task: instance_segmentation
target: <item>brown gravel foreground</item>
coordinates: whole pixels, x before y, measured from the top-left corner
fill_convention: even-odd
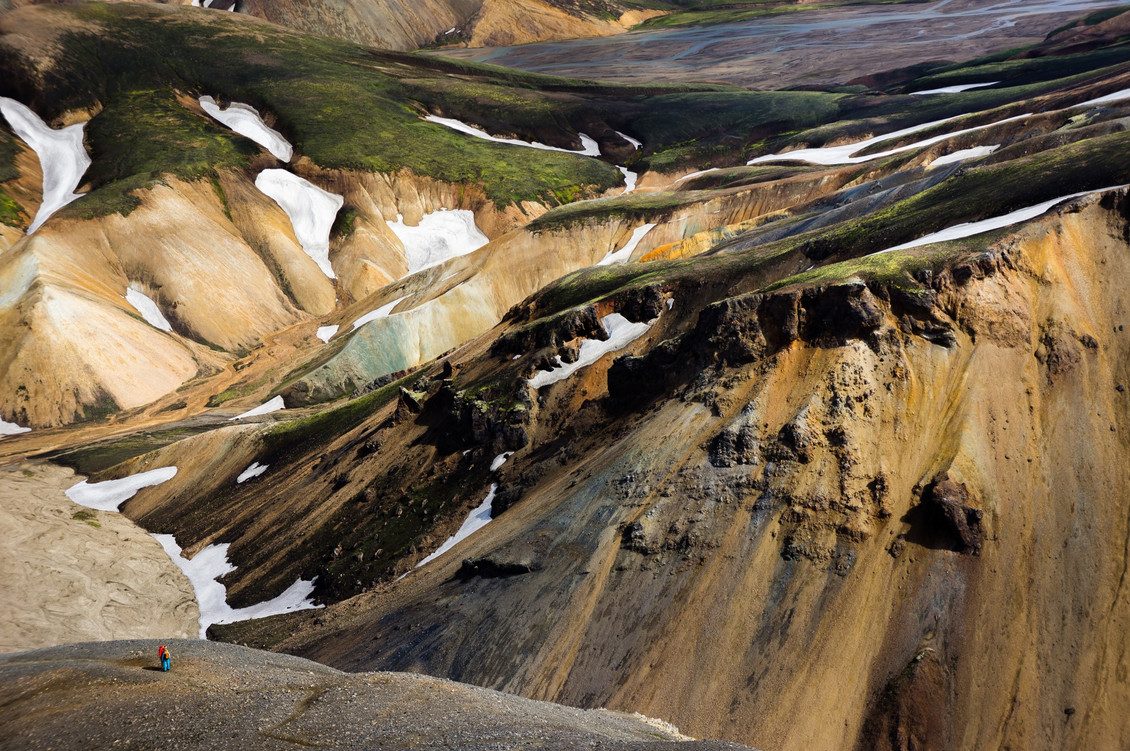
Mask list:
[[[168,640],[173,668],[168,674],[156,670],[157,641],[122,641],[69,645],[0,657],[0,735],[5,749],[171,748],[378,748],[401,747],[499,750],[600,748],[615,751],[674,748],[708,751],[739,751],[749,747],[723,742],[693,742],[641,717],[600,710],[582,710],[522,698],[421,675],[390,673],[347,674],[300,658],[200,640]]]
[[[11,652],[84,640],[153,637],[191,637],[197,634],[199,614],[191,585],[154,538],[121,514],[84,509],[70,501],[63,492],[80,480],[71,470],[44,463],[26,463],[0,468],[0,605],[0,652]]]

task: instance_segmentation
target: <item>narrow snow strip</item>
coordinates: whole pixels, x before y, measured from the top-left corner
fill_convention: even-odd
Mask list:
[[[259,406],[237,416],[228,419],[233,421],[251,417],[263,415],[285,409],[284,398],[280,395]]]
[[[153,534],[170,558],[182,571],[193,586],[200,612],[200,625],[199,638],[204,639],[209,626],[215,624],[225,624],[301,610],[324,607],[309,601],[314,589],[314,581],[298,580],[277,597],[245,608],[233,609],[226,601],[226,586],[215,580],[237,569],[227,559],[228,543],[207,546],[191,559],[182,557],[182,550],[172,534]]]
[[[233,102],[225,109],[220,108],[212,96],[200,96],[198,101],[206,113],[235,132],[248,138],[264,148],[283,162],[289,162],[293,154],[293,147],[282,134],[266,125],[255,108],[243,103]]]
[[[467,254],[487,244],[490,239],[476,226],[474,213],[469,210],[451,210],[442,209],[424,215],[417,226],[409,226],[404,223],[403,216],[398,214],[395,222],[387,221],[389,227],[404,246],[409,274],[437,265],[453,258]]]
[[[384,318],[390,315],[392,310],[402,301],[408,297],[408,295],[404,295],[357,319],[352,325],[354,330],[374,320]]]
[[[623,166],[617,166],[617,168],[623,175],[625,179],[625,188],[622,195],[629,193],[635,190],[638,180],[638,174],[629,170]]]
[[[15,423],[5,421],[0,418],[0,436],[15,435],[30,432],[31,428],[23,427]]]
[[[492,505],[497,489],[497,484],[492,484],[486,497],[482,503],[470,513],[458,531],[450,537],[435,551],[421,561],[417,566],[418,568],[439,557],[475,532],[488,524],[492,519]]]
[[[77,505],[104,511],[118,511],[121,504],[133,497],[140,489],[158,485],[169,480],[177,474],[177,467],[171,466],[132,475],[121,479],[90,484],[85,479],[64,492]]]
[[[610,338],[604,341],[586,339],[581,342],[577,360],[572,363],[563,363],[558,356],[559,366],[549,371],[539,371],[529,381],[530,386],[536,389],[564,380],[578,370],[596,362],[606,354],[623,348],[647,332],[655,322],[632,323],[618,313],[613,313],[601,318],[601,324]]]
[[[611,265],[630,261],[631,256],[645,235],[658,224],[653,223],[649,223],[636,228],[633,232],[627,243],[618,251],[610,252],[600,261],[596,265],[600,266]]]
[[[42,201],[34,219],[28,230],[28,234],[34,233],[48,218],[65,205],[82,196],[75,192],[92,161],[83,144],[84,123],[74,124],[58,130],[51,128],[33,111],[16,100],[0,96],[0,111],[18,137],[26,143],[38,156],[43,174]]]
[[[1010,226],[1038,217],[1056,205],[1075,198],[1130,187],[1129,185],[1112,186],[1095,190],[1079,192],[1067,195],[1015,211],[1008,214],[976,222],[964,223],[930,234],[909,242],[870,254],[875,255],[942,242],[961,239],[986,232]]]
[[[940,94],[958,93],[974,89],[991,86],[1001,82],[999,81],[993,81],[981,83],[965,84],[920,91],[910,92],[911,95],[920,96]]]
[[[873,145],[931,128],[958,119],[953,117],[927,123],[855,143],[832,147],[796,150],[776,155],[762,156],[749,161],[748,165],[759,163],[778,161],[800,161],[825,166],[862,163],[929,146],[939,142],[999,125],[1024,119],[1032,115],[1028,113],[998,121],[936,136],[889,150],[861,156],[853,156]]]
[[[1082,107],[1087,107],[1104,104],[1130,99],[1130,89],[1124,89],[1112,93],[1077,104],[1068,106],[1064,109],[1072,109]]]
[[[156,302],[131,286],[127,290],[125,297],[127,301],[142,317],[148,323],[154,327],[167,332],[172,332],[172,327],[161,311]]]
[[[316,337],[326,343],[336,334],[339,329],[339,325],[332,325],[328,326],[319,327],[316,332]]]
[[[696,171],[683,176],[675,180],[673,184],[675,184],[717,171],[721,171],[722,168],[710,168],[707,169]]]
[[[513,455],[514,451],[509,451],[498,455],[493,460],[490,466],[490,471],[496,471]]]
[[[630,143],[638,151],[643,145],[641,141],[626,134],[622,132],[618,131],[614,131],[615,133],[626,141]]]
[[[236,479],[237,484],[241,484],[253,478],[260,476],[268,469],[269,465],[261,465],[257,462],[253,462],[250,466],[245,469]]]
[[[282,169],[267,169],[260,173],[254,183],[263,193],[275,200],[290,218],[296,237],[306,253],[312,258],[327,277],[334,279],[335,275],[329,259],[329,235],[337,213],[344,203],[342,196],[325,191],[306,180]]]
[[[493,136],[474,126],[454,119],[429,115],[423,118],[427,121],[442,125],[457,131],[489,141],[544,150],[578,154],[588,156],[600,156],[600,150],[596,141],[583,133],[577,133],[583,145],[581,150],[573,150],[550,146],[542,143],[525,141],[518,139],[504,138]]]
[[[975,147],[954,152],[936,159],[927,165],[932,167],[950,164],[970,159],[982,157],[991,154],[1000,148],[1000,144]]]

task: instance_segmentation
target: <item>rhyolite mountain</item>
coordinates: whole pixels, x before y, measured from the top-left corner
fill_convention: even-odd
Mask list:
[[[1121,748],[1130,740],[1125,571],[1130,560],[1127,480],[1130,274],[1130,49],[1126,14],[1101,13],[1052,34],[1044,44],[973,61],[889,70],[831,91],[751,91],[725,86],[610,85],[519,73],[306,36],[238,15],[138,4],[21,7],[0,17],[0,90],[57,126],[83,122],[91,163],[78,198],[28,236],[42,185],[34,153],[0,126],[4,248],[0,255],[0,418],[34,430],[0,440],[3,456],[48,458],[102,481],[175,464],[178,475],[127,500],[121,511],[149,531],[173,534],[187,555],[224,542],[237,569],[223,578],[232,605],[250,605],[309,578],[324,609],[211,628],[212,637],[293,653],[342,669],[422,672],[543,700],[662,716],[688,734],[771,748]],[[285,168],[344,199],[329,239],[330,279],[306,254],[286,213],[255,186],[264,170]],[[409,249],[391,229],[444,211],[471,211],[488,244],[410,274]],[[249,104],[295,148],[286,163],[205,115],[199,97]],[[492,522],[417,569],[489,497]],[[173,331],[160,331],[126,305],[131,284],[156,302]],[[600,155],[534,149],[472,137],[435,119],[469,122],[496,136]],[[288,409],[246,421],[227,419],[279,396]],[[256,462],[268,470],[243,484],[236,478]]]

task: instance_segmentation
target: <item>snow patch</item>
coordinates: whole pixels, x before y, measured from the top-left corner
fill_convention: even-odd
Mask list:
[[[927,165],[931,167],[946,165],[970,159],[982,157],[991,154],[1000,148],[1000,144],[975,147],[954,152],[936,159]]]
[[[75,191],[91,162],[83,143],[84,123],[78,123],[57,130],[50,127],[32,110],[16,100],[6,97],[0,97],[0,112],[8,122],[15,134],[29,146],[38,156],[43,176],[42,202],[26,234],[32,234],[51,216],[64,206],[80,197]]]
[[[410,295],[404,295],[357,319],[352,325],[354,330],[374,320],[384,318],[390,315],[392,310],[402,301]]]
[[[269,465],[262,465],[257,462],[254,462],[244,470],[236,479],[237,484],[241,484],[253,478],[260,476],[268,469]]]
[[[514,453],[512,450],[498,455],[493,460],[490,466],[490,471],[494,472],[500,468]]]
[[[596,362],[606,354],[623,348],[647,332],[655,322],[632,323],[618,313],[612,313],[602,318],[601,323],[609,338],[603,341],[587,339],[583,340],[580,346],[577,360],[572,363],[563,363],[560,357],[556,357],[559,366],[549,371],[539,371],[529,381],[530,386],[536,389],[564,380],[578,370]]]
[[[958,93],[974,89],[991,86],[1001,82],[999,81],[991,81],[982,83],[964,84],[914,92],[910,92],[910,95],[921,96],[941,94]]]
[[[172,327],[161,311],[156,302],[135,288],[131,285],[127,290],[125,297],[127,301],[142,317],[148,323],[154,327],[167,332],[172,332]]]
[[[1029,113],[994,122],[932,137],[927,139],[885,151],[859,156],[855,154],[877,144],[929,129],[965,116],[958,116],[930,122],[851,144],[838,146],[796,150],[775,155],[762,156],[749,161],[748,165],[759,163],[778,161],[800,161],[825,166],[862,163],[929,146],[939,142],[999,125],[1024,119],[1032,115]]]
[[[497,484],[492,484],[486,497],[480,505],[469,514],[458,531],[450,537],[435,551],[421,561],[417,566],[418,568],[439,557],[475,532],[488,524],[492,519],[492,505],[497,489]]]
[[[389,227],[404,246],[409,274],[440,264],[450,259],[470,253],[488,243],[490,239],[476,226],[474,214],[471,210],[453,210],[442,209],[424,215],[417,226],[409,226],[404,223],[403,216],[398,214],[395,222],[387,221]]]
[[[722,168],[710,168],[693,172],[676,179],[673,184],[675,184],[717,171],[721,171]]]
[[[635,190],[638,180],[638,173],[629,170],[623,166],[617,166],[617,168],[623,175],[625,179],[625,188],[621,195],[626,194]]]
[[[329,259],[329,234],[338,211],[344,203],[343,197],[324,190],[304,179],[282,169],[267,169],[260,173],[255,181],[256,187],[278,204],[290,218],[295,235],[305,252],[312,258],[327,277],[334,279],[335,275]]]
[[[227,558],[229,543],[208,545],[191,559],[182,557],[182,550],[172,534],[153,534],[170,558],[182,571],[189,580],[195,593],[200,612],[200,625],[199,638],[204,639],[209,626],[215,624],[225,624],[301,610],[324,607],[308,601],[314,590],[314,580],[298,580],[276,598],[237,610],[226,603],[226,586],[216,580],[236,569]]]
[[[573,150],[550,146],[542,143],[525,141],[518,139],[504,138],[493,136],[474,126],[454,119],[428,115],[424,119],[429,122],[439,124],[457,131],[489,141],[544,150],[578,154],[588,156],[600,156],[601,152],[596,141],[584,133],[577,133],[583,145],[581,150]]]
[[[229,419],[229,421],[233,421],[251,417],[263,415],[285,409],[284,398],[280,395],[257,407]]]
[[[340,327],[339,325],[332,325],[328,326],[319,327],[316,332],[316,337],[326,343],[336,334]]]
[[[0,436],[15,435],[30,432],[31,428],[21,426],[15,423],[5,421],[0,418]]]
[[[292,145],[277,131],[267,126],[256,109],[249,105],[232,101],[226,109],[221,109],[212,96],[199,96],[199,103],[206,113],[235,132],[248,138],[264,148],[283,162],[289,162],[293,155]]]
[[[121,504],[133,497],[141,489],[161,484],[171,479],[177,474],[177,466],[171,466],[136,474],[120,479],[91,484],[84,480],[65,491],[66,496],[76,504],[90,508],[105,511],[118,511]]]
[[[649,223],[636,228],[633,232],[627,243],[618,251],[610,252],[599,262],[595,265],[602,266],[623,263],[629,261],[633,252],[634,252],[645,235],[658,224],[654,223]]]
[[[870,254],[875,255],[922,246],[935,243],[961,239],[986,232],[1014,225],[1038,217],[1053,207],[1068,200],[1099,193],[1130,187],[1129,184],[1070,194],[1000,216],[976,222],[964,223],[930,234],[909,242]]]
[[[639,150],[643,145],[641,141],[626,134],[622,132],[618,131],[613,131],[620,137],[631,144],[635,148],[633,149]]]

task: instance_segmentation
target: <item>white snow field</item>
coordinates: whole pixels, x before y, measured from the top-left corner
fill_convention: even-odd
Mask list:
[[[200,612],[200,625],[199,638],[204,639],[209,626],[215,624],[226,624],[289,612],[324,607],[308,601],[314,589],[314,581],[298,580],[276,598],[237,610],[226,603],[226,586],[215,580],[237,569],[227,560],[228,543],[210,545],[200,551],[191,559],[182,557],[182,550],[172,534],[153,534],[170,558],[188,578],[194,590]]]
[[[0,437],[4,436],[21,434],[31,431],[31,428],[23,427],[15,423],[5,421],[0,418]]]
[[[595,265],[602,266],[628,262],[631,256],[645,235],[658,224],[652,223],[648,223],[636,228],[627,242],[619,251],[611,251],[600,261]]]
[[[458,531],[444,542],[440,547],[417,564],[416,568],[421,567],[442,555],[475,532],[488,524],[492,519],[492,505],[497,489],[497,484],[492,484],[487,495],[482,503],[469,514]]]
[[[405,295],[387,303],[379,308],[364,315],[354,321],[352,325],[354,330],[372,321],[389,316],[394,307],[409,296]]]
[[[514,451],[509,451],[498,455],[493,459],[489,469],[493,472],[497,470],[513,455]]]
[[[312,258],[327,277],[333,279],[335,275],[329,259],[329,235],[337,213],[344,203],[343,197],[324,190],[304,179],[282,169],[266,169],[259,174],[255,181],[256,187],[277,203],[290,218],[295,235],[305,252]]]
[[[331,325],[327,326],[319,327],[316,332],[316,337],[326,343],[336,334],[340,327],[339,325]]]
[[[986,156],[991,154],[1000,148],[1000,144],[994,145],[980,146],[957,151],[947,155],[938,158],[928,164],[929,167],[941,166],[980,157]]]
[[[148,323],[154,327],[167,332],[172,332],[172,327],[161,311],[156,302],[132,286],[127,288],[125,297],[127,301],[142,317]]]
[[[629,170],[623,166],[617,166],[617,168],[623,175],[625,179],[625,188],[621,195],[626,194],[635,190],[638,180],[638,173]]]
[[[601,152],[596,141],[584,133],[577,133],[582,143],[582,149],[578,150],[566,149],[536,142],[531,142],[515,139],[492,136],[479,128],[455,119],[439,117],[434,115],[429,115],[423,118],[427,121],[442,125],[457,131],[489,141],[544,150],[578,154],[586,156],[600,156]]]
[[[133,497],[140,489],[161,484],[173,478],[177,473],[177,467],[170,466],[136,474],[120,479],[91,484],[84,480],[65,491],[66,496],[76,504],[90,508],[105,511],[118,511],[121,504]]]
[[[473,212],[469,210],[453,210],[442,209],[424,215],[417,226],[409,226],[404,223],[403,215],[398,214],[396,221],[386,221],[389,227],[403,245],[409,274],[437,265],[452,258],[465,255],[487,244],[490,240],[477,226]]]
[[[1099,193],[1130,187],[1130,184],[1126,184],[1070,194],[1035,205],[1017,210],[1004,215],[984,220],[956,225],[903,244],[870,254],[874,255],[912,248],[940,242],[955,240],[1010,226],[1038,217],[1056,205],[1072,199]]]
[[[559,366],[549,371],[538,371],[529,381],[530,386],[536,389],[564,380],[578,370],[596,362],[606,354],[623,348],[647,332],[655,322],[632,323],[618,313],[612,313],[602,318],[601,323],[609,338],[605,341],[587,339],[582,341],[576,362],[564,363],[557,357]]]
[[[251,417],[263,415],[282,410],[286,408],[283,397],[280,395],[257,407],[229,419],[229,421],[233,421]]]
[[[622,132],[618,131],[614,131],[615,133],[633,146],[635,150],[639,150],[643,145],[641,141],[626,134]]]
[[[259,476],[266,472],[270,465],[262,465],[257,462],[254,462],[241,473],[236,480],[237,484],[241,484],[251,479]]]
[[[43,193],[42,202],[27,233],[32,234],[53,214],[67,204],[82,196],[75,192],[92,161],[83,144],[84,123],[78,123],[57,130],[50,127],[32,110],[16,100],[0,96],[0,111],[18,137],[26,143],[38,156],[43,174]]]
[[[198,98],[199,103],[206,113],[235,132],[248,138],[266,149],[282,162],[289,162],[293,154],[292,145],[278,132],[266,125],[259,113],[253,106],[232,101],[226,109],[221,109],[212,96],[205,95]]]
[[[1001,82],[992,80],[991,82],[978,83],[957,85],[921,91],[910,92],[911,95],[919,96],[954,93],[958,93],[979,88],[988,87]]]

